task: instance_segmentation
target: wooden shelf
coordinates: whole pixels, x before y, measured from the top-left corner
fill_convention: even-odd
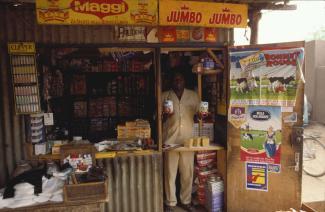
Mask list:
[[[203,75],[211,75],[218,74],[223,72],[223,70],[219,69],[207,70],[209,69],[204,69],[202,73],[200,74]]]
[[[222,150],[225,148],[219,145],[210,145],[212,146],[204,147],[194,147],[190,148],[186,147],[180,147],[170,150],[171,151],[181,152],[185,152],[194,151],[192,152],[199,151],[215,151]]]
[[[136,151],[119,151],[101,152],[96,152],[96,159],[115,158],[115,157],[128,156],[135,156],[148,155],[160,153],[158,151],[154,150],[138,150]],[[36,157],[40,160],[59,160],[61,159],[61,155],[59,154],[51,155],[53,154],[49,154],[45,155],[40,155]]]

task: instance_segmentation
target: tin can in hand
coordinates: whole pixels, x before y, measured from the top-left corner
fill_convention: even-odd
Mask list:
[[[202,117],[203,116],[207,116],[208,114],[209,107],[209,103],[207,102],[202,101],[200,104],[200,111],[199,111]]]
[[[163,113],[168,114],[172,114],[173,112],[173,102],[170,100],[165,100],[163,106]]]

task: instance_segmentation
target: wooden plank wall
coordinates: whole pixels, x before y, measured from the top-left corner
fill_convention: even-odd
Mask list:
[[[268,192],[258,191],[246,190],[245,185],[245,180],[246,176],[245,171],[245,162],[240,161],[240,130],[235,128],[228,122],[228,141],[227,164],[227,200],[228,212],[234,212],[247,211],[251,212],[258,211],[268,212],[266,211],[288,210],[291,208],[300,209],[301,199],[301,181],[302,179],[301,164],[299,172],[294,171],[295,159],[295,152],[301,151],[302,145],[292,146],[290,138],[291,138],[292,127],[282,123],[282,130],[281,159],[281,174],[269,173],[269,177]],[[296,105],[293,110],[298,113],[298,121],[297,125],[302,125],[303,103],[304,86],[301,82],[298,86]],[[293,47],[304,46],[303,42],[282,44],[281,46]],[[277,47],[277,44],[271,44],[270,47]],[[303,156],[300,153],[300,162]]]

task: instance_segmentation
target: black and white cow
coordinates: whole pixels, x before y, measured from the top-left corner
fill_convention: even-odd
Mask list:
[[[236,91],[242,93],[247,93],[253,90],[258,87],[257,83],[256,78],[252,77],[250,78],[239,78],[236,80],[237,84]]]
[[[249,141],[253,141],[253,135],[250,133],[245,132],[244,134],[243,132],[242,138],[243,136],[243,140]]]
[[[290,82],[295,80],[294,76],[291,76],[286,78],[284,77],[272,77],[268,78],[270,82],[269,89],[269,91],[272,91],[274,93],[286,92],[287,88],[287,86]]]

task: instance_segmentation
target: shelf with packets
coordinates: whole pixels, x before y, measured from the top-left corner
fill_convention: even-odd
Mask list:
[[[30,114],[39,112],[41,110],[40,105],[39,91],[38,84],[38,78],[35,60],[35,55],[31,54],[25,54],[16,55],[12,54],[10,56],[12,75],[12,80],[14,92],[15,109],[17,114]]]
[[[54,55],[52,62],[56,65],[47,64],[47,78],[55,79],[44,87],[48,96],[44,98],[48,107],[54,114],[54,122],[68,129],[70,137],[76,135],[80,135],[84,138],[90,138],[91,142],[101,141],[108,137],[117,136],[117,125],[127,121],[138,119],[147,119],[153,126],[155,122],[156,105],[155,72],[153,64],[153,52],[146,54],[137,52],[130,58],[124,58],[118,61],[112,55],[116,53],[105,55],[101,54],[95,49],[88,50],[81,48],[75,48],[73,51],[63,57]],[[55,54],[55,50],[51,53]]]

